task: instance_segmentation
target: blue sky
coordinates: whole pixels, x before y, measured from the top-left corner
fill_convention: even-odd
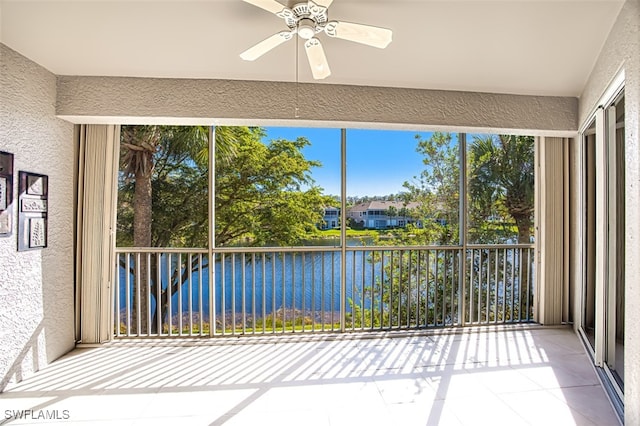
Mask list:
[[[428,132],[348,129],[347,134],[347,196],[382,195],[393,194],[403,191],[402,183],[410,181],[424,169],[422,158],[416,151],[417,142],[415,138],[417,134],[426,139],[432,135]],[[307,159],[320,161],[324,167],[314,169],[312,174],[318,185],[324,188],[325,194],[340,195],[340,129],[267,127],[266,141],[279,138],[294,139],[302,135],[312,142],[310,146],[304,149],[304,154]]]

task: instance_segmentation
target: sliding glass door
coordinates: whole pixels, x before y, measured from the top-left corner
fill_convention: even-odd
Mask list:
[[[625,130],[624,126],[625,110],[624,89],[620,88],[597,110],[591,123],[582,133],[582,203],[584,207],[582,219],[584,240],[582,253],[583,275],[581,292],[580,329],[593,354],[594,361],[608,379],[612,389],[622,402],[624,389],[624,347],[625,253],[625,175],[624,148]]]

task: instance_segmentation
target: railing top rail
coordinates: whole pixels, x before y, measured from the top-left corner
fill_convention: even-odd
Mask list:
[[[214,253],[259,253],[326,252],[339,251],[341,246],[309,246],[287,247],[220,247],[212,249]],[[385,246],[375,245],[377,246],[347,246],[347,251],[386,251],[409,250],[432,250],[449,251],[460,250],[464,248],[463,246],[451,245],[417,245],[399,246],[395,245]],[[117,247],[115,253],[176,253],[208,254],[207,248],[173,248],[169,247],[165,248],[133,247]],[[468,249],[531,249],[536,246],[533,244],[470,244],[465,247]]]
[[[180,253],[203,254],[207,254],[209,251],[205,248],[182,248],[160,247],[115,247],[115,253],[162,253]]]
[[[377,245],[379,246],[348,246],[346,250],[361,251],[387,251],[410,250],[422,251],[429,250],[452,251],[457,250],[461,250],[463,246],[439,245],[411,245],[401,246],[395,245],[383,246]]]
[[[467,249],[501,249],[508,248],[506,249],[516,248],[531,249],[535,248],[535,244],[467,244]]]

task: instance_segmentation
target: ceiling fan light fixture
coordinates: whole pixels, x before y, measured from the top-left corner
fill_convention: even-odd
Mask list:
[[[304,18],[300,19],[297,25],[297,32],[299,36],[303,39],[308,40],[312,38],[316,33],[316,23],[311,19]]]

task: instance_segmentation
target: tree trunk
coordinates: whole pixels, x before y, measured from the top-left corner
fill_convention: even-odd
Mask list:
[[[532,295],[530,291],[532,278],[531,275],[531,266],[530,261],[533,262],[536,253],[532,252],[530,257],[526,254],[528,249],[521,249],[520,252],[522,256],[522,269],[521,273],[522,281],[519,285],[521,294],[522,295],[521,299],[520,313],[523,319],[529,316],[530,318],[534,302],[530,299]],[[530,214],[521,214],[519,215],[513,215],[518,229],[518,244],[531,244],[531,236],[532,220]],[[526,312],[527,308],[527,301],[528,299],[529,312]]]
[[[518,214],[516,215],[512,214],[515,220],[518,231],[518,244],[531,244],[531,232],[532,222],[530,214]]]
[[[133,242],[135,247],[151,247],[152,200],[152,188],[151,184],[152,172],[150,169],[145,172],[139,171],[135,174],[134,211],[134,218],[133,222],[134,234]],[[134,291],[133,299],[134,303],[132,319],[133,325],[138,334],[144,334],[148,332],[148,317],[149,289],[150,283],[147,271],[149,263],[146,254],[140,254],[139,261],[136,258],[136,267],[139,267],[139,275],[137,272],[134,276],[139,277],[139,282],[135,282],[135,286],[140,285],[140,300],[137,300],[138,294]],[[138,331],[138,316],[140,320],[140,328]]]

